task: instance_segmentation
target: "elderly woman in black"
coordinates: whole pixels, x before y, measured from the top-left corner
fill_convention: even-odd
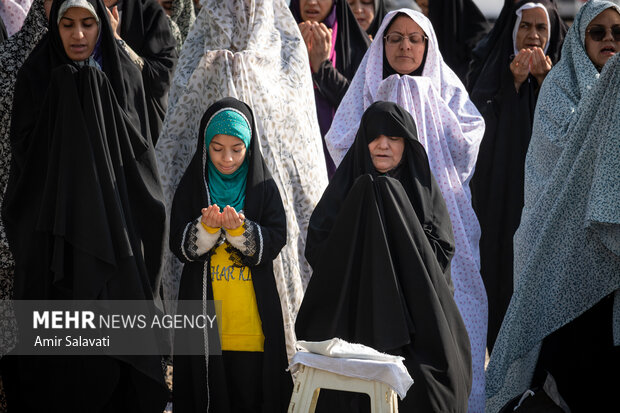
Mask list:
[[[406,398],[399,402],[399,411],[439,411],[466,412],[472,376],[469,339],[462,319],[453,297],[454,290],[450,275],[450,262],[455,250],[449,214],[440,190],[430,169],[426,152],[418,140],[414,120],[405,109],[394,103],[381,101],[373,104],[364,113],[356,139],[336,172],[311,218],[305,255],[314,270],[296,322],[297,337],[302,340],[319,341],[336,337],[404,357],[404,362],[415,383]]]
[[[154,300],[158,298],[160,264],[164,240],[165,211],[150,138],[141,131],[147,131],[142,82],[138,71],[124,53],[117,48],[102,0],[59,0],[52,4],[48,32],[20,69],[16,83],[10,134],[12,162],[2,213],[10,248],[15,260],[14,300]],[[10,356],[4,377],[10,410],[30,412],[58,410],[73,412],[130,410],[137,412],[163,411],[167,396],[159,356]]]

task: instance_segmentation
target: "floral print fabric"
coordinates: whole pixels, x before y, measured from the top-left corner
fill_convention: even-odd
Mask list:
[[[496,412],[509,401],[529,388],[544,338],[576,318],[609,294],[615,293],[613,325],[615,344],[620,346],[620,209],[617,204],[620,196],[620,56],[616,55],[607,62],[600,75],[589,59],[584,48],[585,28],[594,17],[607,8],[617,6],[607,1],[590,1],[582,7],[568,33],[562,52],[562,59],[551,71],[542,86],[535,117],[535,127],[526,158],[525,183],[525,204],[520,225],[514,237],[514,292],[488,366],[487,375],[487,411]]]

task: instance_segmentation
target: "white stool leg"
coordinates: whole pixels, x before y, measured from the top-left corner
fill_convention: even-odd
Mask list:
[[[314,383],[315,370],[302,365],[299,370],[297,376],[288,410],[288,413],[314,413],[316,408],[320,391],[318,384]]]

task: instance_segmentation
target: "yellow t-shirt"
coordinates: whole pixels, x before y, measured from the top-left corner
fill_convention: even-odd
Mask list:
[[[264,351],[264,335],[262,329],[262,325],[258,311],[255,293],[251,276],[251,271],[249,267],[235,267],[229,258],[229,254],[225,249],[231,245],[225,242],[217,247],[211,258],[211,277],[214,300],[221,301],[222,314],[218,314],[222,349],[228,351]]]

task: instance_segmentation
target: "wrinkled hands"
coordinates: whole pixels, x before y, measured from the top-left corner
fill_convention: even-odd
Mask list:
[[[552,64],[549,56],[545,56],[543,50],[538,47],[531,49],[522,49],[515,57],[510,65],[510,69],[513,75],[514,83],[517,93],[522,83],[526,80],[529,73],[531,73],[536,79],[539,85],[541,85],[548,72],[551,70]]]
[[[213,228],[219,228],[221,227],[227,230],[233,230],[239,228],[243,223],[245,219],[244,215],[241,213],[237,213],[233,207],[226,206],[221,213],[218,205],[211,205],[201,210],[202,215],[201,222],[207,226]]]
[[[316,74],[322,62],[329,59],[332,37],[332,29],[328,28],[324,24],[311,21],[306,21],[299,24],[300,30],[308,51],[312,71]]]

